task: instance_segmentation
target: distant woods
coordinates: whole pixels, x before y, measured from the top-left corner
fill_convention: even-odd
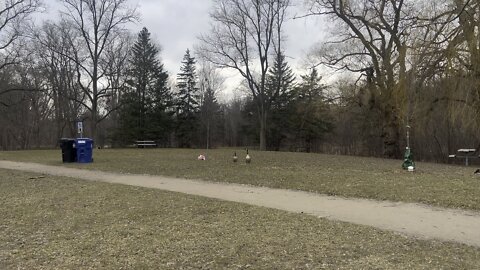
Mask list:
[[[288,36],[285,26],[293,16],[291,1],[215,0],[211,14],[211,29],[202,33],[190,50],[186,48],[183,59],[178,59],[178,74],[169,74],[161,60],[161,44],[170,40],[154,40],[146,27],[138,33],[131,33],[127,26],[141,18],[128,0],[64,0],[59,21],[47,21],[33,28],[29,20],[35,12],[41,12],[41,1],[11,0],[0,3],[0,150],[54,147],[60,137],[77,137],[75,123],[82,120],[85,125],[85,135],[94,138],[98,146],[122,147],[131,145],[138,140],[153,140],[163,147],[211,148],[216,147],[249,147],[264,150],[281,150],[376,156],[395,158],[400,157],[406,144],[405,135],[407,125],[411,127],[411,145],[417,158],[442,162],[458,148],[480,148],[480,35],[480,0],[446,0],[441,6],[432,1],[402,0],[397,1],[383,0],[370,1],[350,0],[306,0],[303,9],[304,19],[317,18],[328,23],[328,32],[318,44],[304,44],[305,49],[311,48],[307,61],[312,65],[302,70],[291,65],[285,40]],[[222,70],[232,70],[244,80],[232,94],[220,96],[231,85]],[[326,80],[322,75],[335,73]]]

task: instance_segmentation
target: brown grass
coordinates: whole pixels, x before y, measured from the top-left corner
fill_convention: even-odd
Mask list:
[[[480,269],[480,249],[458,244],[416,240],[392,233],[361,226],[338,222],[334,222],[303,215],[156,190],[46,176],[41,178],[34,174],[0,170],[0,269],[234,269],[446,269]]]
[[[119,149],[117,150],[94,150],[94,164],[75,164],[65,165],[71,167],[128,173],[161,175],[200,179],[212,181],[238,183],[277,188],[294,189],[317,192],[323,194],[372,199],[424,203],[437,206],[480,210],[480,177],[473,175],[474,168],[470,167],[425,163],[418,163],[416,173],[409,173],[401,169],[401,161],[345,156],[338,156],[315,154],[250,151],[253,161],[247,166],[243,160],[244,150],[223,149],[206,151],[202,150],[168,149]],[[0,159],[36,162],[53,165],[63,165],[61,161],[60,150],[37,151],[0,152]],[[233,163],[231,157],[235,150],[240,157],[239,163]],[[207,161],[199,161],[195,158],[201,153],[207,154]]]

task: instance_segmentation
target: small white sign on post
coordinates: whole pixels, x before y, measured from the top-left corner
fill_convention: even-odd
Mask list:
[[[80,133],[80,137],[83,137],[83,122],[79,121],[78,123],[77,121],[77,131],[79,135]]]

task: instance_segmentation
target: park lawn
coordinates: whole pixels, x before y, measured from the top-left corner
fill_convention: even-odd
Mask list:
[[[158,269],[308,269],[474,269],[480,269],[480,249],[460,244],[420,240],[367,227],[264,208],[151,189],[79,180],[6,170],[1,169],[0,177],[0,269]]]
[[[278,188],[308,191],[337,196],[383,200],[423,203],[441,207],[480,210],[480,177],[473,175],[474,167],[455,166],[442,164],[424,163],[417,163],[417,170],[414,174],[401,169],[401,161],[372,158],[302,153],[250,151],[252,163],[248,165],[244,162],[245,151],[229,149],[205,150],[177,149],[102,149],[94,151],[94,164],[64,164],[69,167],[125,173],[161,175],[213,181],[245,184]],[[50,165],[62,165],[60,150],[0,152],[0,159],[43,163]],[[232,163],[233,150],[238,153],[239,163]],[[204,153],[207,157],[207,161],[197,161],[197,155]]]

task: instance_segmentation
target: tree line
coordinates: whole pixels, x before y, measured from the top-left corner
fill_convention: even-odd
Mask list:
[[[139,16],[127,0],[65,0],[59,21],[47,21],[36,27],[28,23],[33,14],[43,8],[40,0],[7,0],[0,9],[0,149],[23,149],[55,146],[59,138],[76,136],[75,122],[82,121],[87,125],[86,135],[94,138],[98,145],[125,146],[140,140],[155,140],[160,146],[206,148],[226,146],[247,146],[265,150],[284,150],[377,156],[399,158],[406,143],[404,134],[409,128],[412,134],[412,148],[420,159],[443,161],[458,148],[480,148],[478,137],[480,104],[479,76],[480,64],[480,0],[447,0],[443,3],[419,0],[305,0],[302,19],[317,18],[329,23],[326,38],[312,47],[307,60],[311,65],[303,71],[294,70],[288,62],[285,26],[293,17],[291,0],[215,0],[211,14],[211,29],[200,36],[192,52],[187,47],[176,78],[167,72],[161,60],[161,49],[145,27],[137,34],[127,30],[128,24],[138,20]],[[228,101],[218,101],[218,95],[225,87],[221,69],[235,70],[243,79],[240,92]],[[340,74],[327,82],[321,75],[324,71]]]

